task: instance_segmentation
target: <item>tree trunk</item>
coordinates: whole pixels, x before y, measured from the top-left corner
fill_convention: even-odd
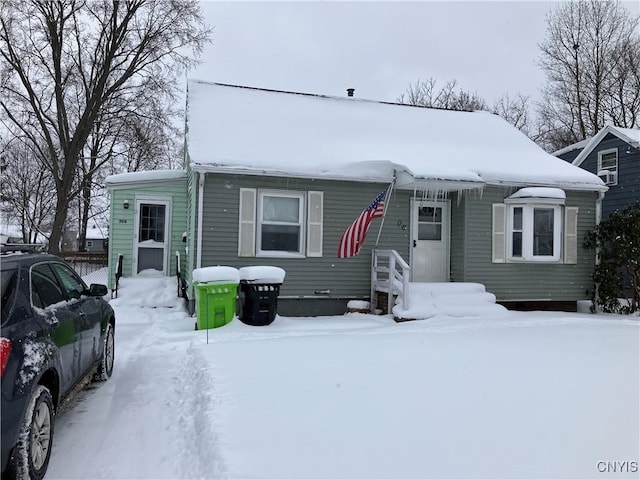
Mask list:
[[[78,251],[86,251],[86,234],[90,212],[91,196],[91,177],[85,177],[82,182],[81,209],[79,238]]]

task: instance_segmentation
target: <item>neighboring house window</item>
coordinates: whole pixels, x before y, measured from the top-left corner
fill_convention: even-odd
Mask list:
[[[270,256],[276,257],[293,256],[321,257],[322,253],[323,192],[312,191],[300,192],[240,188],[238,248],[239,257]]]
[[[597,175],[603,180],[606,185],[617,185],[618,181],[618,149],[610,149],[598,152]]]
[[[90,241],[85,242],[87,243],[87,247],[91,247],[93,246],[93,242],[89,240]]]
[[[578,207],[565,207],[564,192],[558,189],[531,188],[523,189],[505,200],[505,203],[493,204],[492,251],[492,259],[493,263],[516,262],[562,262],[568,264],[577,264],[577,229]],[[528,197],[531,191],[539,195],[549,195],[546,197]]]

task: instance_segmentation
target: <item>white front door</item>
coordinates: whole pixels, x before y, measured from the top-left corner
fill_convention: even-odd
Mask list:
[[[412,221],[411,230],[412,234],[411,255],[411,262],[412,282],[449,282],[449,270],[450,266],[449,255],[450,207],[450,200],[434,201],[428,201],[412,200]]]
[[[144,270],[154,270],[167,274],[170,227],[170,215],[171,203],[170,199],[136,198],[136,230],[134,236],[133,269],[133,276]]]

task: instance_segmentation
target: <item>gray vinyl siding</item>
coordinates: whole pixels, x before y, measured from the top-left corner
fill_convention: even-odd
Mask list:
[[[590,298],[587,292],[593,289],[592,275],[594,262],[594,252],[583,250],[582,245],[585,234],[595,226],[595,204],[597,196],[596,192],[578,192],[566,191],[567,197],[565,204],[568,207],[579,207],[578,220],[578,262],[574,265],[555,263],[492,263],[492,239],[491,224],[493,203],[502,203],[516,188],[486,187],[480,196],[475,193],[465,194],[459,207],[464,218],[464,252],[461,259],[458,248],[455,255],[452,247],[452,264],[462,261],[464,267],[462,275],[457,268],[453,281],[477,282],[485,285],[486,290],[496,295],[498,301],[542,300],[563,301],[570,301]]]
[[[368,298],[370,293],[371,252],[377,237],[381,220],[376,218],[372,223],[364,245],[359,255],[346,259],[336,258],[339,239],[346,229],[355,219],[387,185],[383,184],[273,177],[207,174],[205,178],[203,225],[202,266],[225,265],[240,267],[254,265],[271,265],[283,268],[286,272],[286,278],[280,292],[281,297],[319,297],[318,291],[330,290],[330,294],[323,296],[331,298]],[[323,191],[323,257],[303,258],[238,257],[239,188],[286,190],[300,192]],[[410,236],[410,200],[412,192],[394,191],[390,199],[384,226],[378,248],[394,248],[407,260]]]
[[[598,152],[615,148],[618,150],[618,185],[609,185],[609,189],[605,194],[603,202],[602,217],[604,220],[613,212],[617,210],[621,210],[628,206],[640,201],[640,151],[633,148],[630,149],[631,153],[627,154],[628,144],[612,134],[607,134],[596,148],[585,158],[580,167],[590,172],[597,174],[597,170]]]
[[[133,185],[125,187],[117,187],[110,189],[110,221],[109,258],[109,288],[115,288],[115,273],[119,254],[123,254],[123,276],[131,276],[132,270],[133,247],[135,228],[135,199],[137,195],[147,195],[168,196],[172,197],[171,214],[169,271],[171,276],[176,274],[175,255],[177,250],[180,254],[181,269],[186,268],[185,247],[182,238],[183,233],[187,230],[187,214],[186,179],[175,179],[170,181],[149,185]],[[129,200],[129,208],[124,210],[123,206],[124,200]]]

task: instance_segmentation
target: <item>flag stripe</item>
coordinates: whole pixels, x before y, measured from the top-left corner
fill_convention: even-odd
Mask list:
[[[348,258],[358,254],[364,242],[372,220],[383,216],[384,212],[385,198],[389,187],[377,195],[373,202],[364,210],[360,214],[349,227],[342,236],[338,248],[338,258]]]

